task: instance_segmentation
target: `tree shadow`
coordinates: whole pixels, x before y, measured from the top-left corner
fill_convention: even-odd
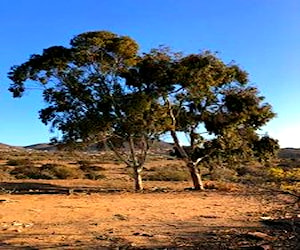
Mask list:
[[[33,182],[0,182],[0,192],[4,193],[17,194],[71,194],[76,192],[77,193],[111,193],[124,191],[125,190],[117,189],[111,189],[92,186],[75,186],[75,187],[56,185],[47,183]]]
[[[70,250],[83,249],[107,249],[148,250],[152,249],[163,250],[174,249],[189,250],[196,249],[221,250],[225,249],[232,250],[260,250],[271,249],[294,250],[299,249],[299,241],[292,230],[288,231],[263,225],[256,227],[252,227],[248,226],[242,227],[214,226],[197,226],[195,223],[174,221],[170,223],[180,229],[172,233],[169,243],[160,245],[156,243],[154,248],[152,243],[155,243],[155,237],[159,236],[154,233],[153,236],[141,233],[136,237],[147,237],[148,244],[141,246],[135,246],[134,241],[130,241],[126,239],[126,235],[117,235],[101,234],[93,235],[92,239],[86,240],[86,234],[54,234],[57,236],[71,237],[76,236],[77,240],[70,242],[63,241],[54,243],[46,239],[50,237],[49,234],[27,234],[8,232],[1,233],[0,238],[0,249],[26,249],[34,250],[38,249],[42,250],[51,249],[66,249]],[[38,243],[29,243],[22,245],[15,245],[2,242],[20,238],[24,239],[24,235],[28,238],[38,238],[43,240]]]
[[[81,240],[77,240],[73,242],[57,242],[55,243],[45,240],[39,243],[20,243],[16,244],[4,243],[5,241],[8,242],[12,240],[20,238],[20,239],[24,239],[24,235],[21,233],[15,234],[17,233],[2,233],[0,236],[0,249],[15,250],[43,250],[50,249],[77,250],[89,249],[93,250],[116,249],[140,249],[138,248],[134,248],[129,241],[124,238],[120,237],[115,237],[113,236],[109,237],[104,235],[100,235],[96,237],[92,240],[87,241]],[[26,237],[31,238],[39,238],[44,239],[50,236],[47,234],[26,234]],[[74,234],[61,234],[61,236],[70,237],[74,236]],[[86,235],[75,235],[80,236],[84,239]]]
[[[209,227],[205,230],[181,232],[175,236],[173,246],[177,249],[202,249],[217,250],[221,249],[260,250],[270,249],[293,250],[300,249],[299,234],[292,230],[282,230],[282,228],[267,227],[263,225],[260,227],[222,227],[224,226]]]

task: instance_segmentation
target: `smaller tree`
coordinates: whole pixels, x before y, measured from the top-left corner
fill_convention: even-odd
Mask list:
[[[270,104],[263,104],[263,97],[259,95],[257,89],[250,86],[247,73],[234,64],[226,64],[215,55],[209,52],[184,56],[177,53],[172,53],[168,48],[160,48],[144,55],[135,68],[127,78],[132,85],[149,92],[156,93],[160,105],[165,111],[165,121],[163,129],[163,133],[170,133],[178,153],[186,164],[190,172],[195,190],[204,189],[201,176],[200,165],[206,159],[219,155],[229,158],[253,155],[254,145],[257,139],[256,131],[274,117]],[[183,147],[180,142],[179,133],[184,133],[189,139],[190,147]],[[203,134],[208,134],[212,139],[208,139]]]

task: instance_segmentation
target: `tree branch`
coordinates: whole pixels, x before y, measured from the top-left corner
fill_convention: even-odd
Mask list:
[[[116,149],[113,144],[110,140],[106,141],[108,142],[107,144],[110,149],[114,152],[118,159],[125,163],[127,166],[131,166],[131,165],[130,161],[126,160]]]
[[[137,162],[135,149],[134,142],[132,136],[129,136],[129,144],[130,150],[132,161],[134,166],[137,166],[138,165]]]

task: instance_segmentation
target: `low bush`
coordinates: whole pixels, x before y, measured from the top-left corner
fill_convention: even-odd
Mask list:
[[[10,174],[14,176],[17,179],[50,179],[42,174],[40,170],[38,167],[30,166],[17,166],[16,168],[11,171],[10,170]]]
[[[85,177],[86,179],[95,180],[105,179],[106,177],[105,175],[101,174],[100,174],[96,171],[89,171],[85,173]]]
[[[80,170],[61,165],[55,164],[45,164],[40,167],[28,166],[18,166],[9,173],[18,179],[77,179],[83,177],[83,173]]]
[[[85,160],[81,160],[77,162],[77,163],[82,171],[102,171],[106,169],[100,166],[94,165],[93,165],[94,163],[90,161]]]
[[[278,167],[271,167],[268,171],[268,173],[270,180],[277,182],[283,180],[285,177],[285,172],[282,168]]]
[[[216,167],[211,171],[210,176],[211,180],[216,180],[231,181],[235,181],[237,177],[236,175],[236,171],[232,169],[224,167]]]
[[[185,181],[189,180],[190,176],[188,171],[184,169],[174,169],[166,167],[162,168],[157,168],[157,169],[153,171],[145,172],[145,174],[143,177],[144,180],[153,181]]]
[[[9,172],[6,171],[1,169],[0,172],[0,181],[4,181],[12,179],[12,177],[9,173]]]
[[[9,159],[6,164],[12,166],[28,166],[33,165],[33,162],[27,158],[12,158],[14,159]]]
[[[75,179],[82,178],[83,176],[83,174],[81,170],[62,165],[56,164],[45,164],[41,166],[41,172],[50,179]]]

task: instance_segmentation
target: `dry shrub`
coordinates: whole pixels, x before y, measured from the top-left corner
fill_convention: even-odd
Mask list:
[[[105,169],[105,168],[101,166],[94,165],[92,164],[96,164],[94,162],[86,160],[81,160],[76,163],[78,164],[80,169],[83,171],[104,171]]]
[[[14,178],[21,179],[77,179],[82,177],[83,175],[82,171],[62,165],[54,164],[45,164],[40,167],[28,166],[18,166],[13,170],[9,173],[14,176],[16,177]]]
[[[30,159],[26,158],[12,158],[14,159],[9,159],[6,164],[12,166],[28,166],[33,165],[33,163]]]
[[[100,171],[104,171],[105,169],[105,168],[100,166],[94,165],[93,166],[94,162],[92,161],[85,160],[81,160],[76,163],[79,164],[79,168],[84,172],[84,176],[86,179],[97,180],[106,178],[106,176],[98,172]]]
[[[3,181],[12,179],[12,177],[7,171],[1,170],[0,171],[0,181]]]
[[[56,164],[43,164],[40,169],[42,174],[48,177],[48,179],[78,179],[83,177],[83,174],[81,170],[62,165]]]
[[[10,174],[14,176],[17,179],[48,179],[41,173],[39,168],[34,166],[17,166],[16,168],[11,171],[10,170]]]
[[[285,172],[282,168],[278,167],[273,167],[268,170],[269,178],[273,181],[277,182],[283,180],[285,176]]]
[[[106,176],[102,174],[97,172],[98,171],[89,171],[85,173],[85,177],[86,179],[95,180],[105,179],[106,177]]]
[[[183,169],[177,169],[165,167],[163,168],[161,168],[151,169],[150,172],[146,173],[145,174],[143,178],[144,180],[153,181],[185,181],[189,180],[190,176],[188,171]]]
[[[285,190],[293,192],[299,194],[300,192],[300,183],[298,182],[296,183],[292,183],[294,184],[289,183],[285,183],[280,185],[280,188],[283,190]]]
[[[236,175],[236,171],[235,170],[223,167],[215,167],[211,173],[211,180],[222,180],[235,181],[237,177]]]

